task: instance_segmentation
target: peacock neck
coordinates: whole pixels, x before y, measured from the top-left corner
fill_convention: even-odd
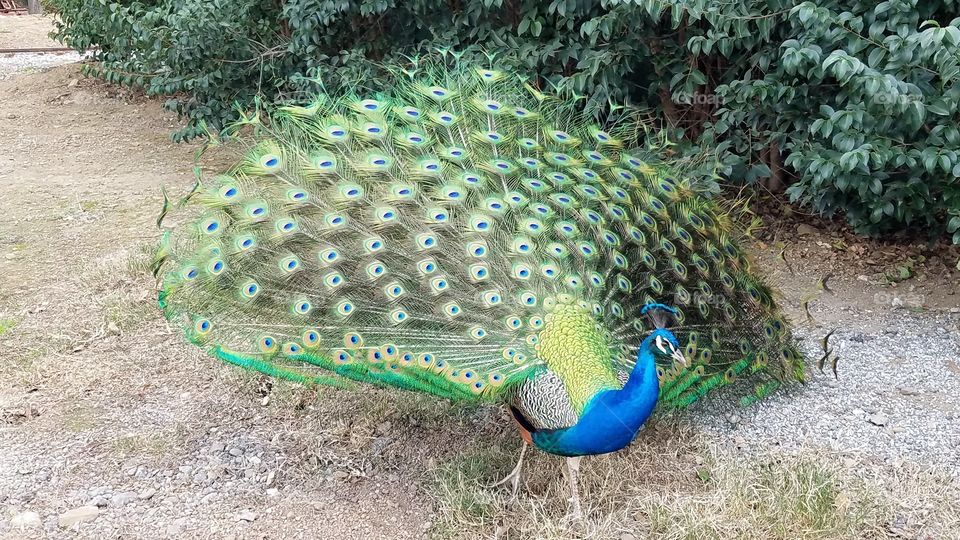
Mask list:
[[[643,401],[656,400],[659,393],[659,380],[656,373],[656,364],[650,348],[652,335],[642,343],[636,363],[626,383],[621,391],[622,396],[627,399],[633,399]]]

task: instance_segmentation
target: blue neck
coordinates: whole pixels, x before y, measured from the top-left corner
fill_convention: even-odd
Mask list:
[[[654,357],[651,351],[651,343],[654,336],[650,335],[642,343],[639,349],[639,353],[636,364],[630,374],[628,381],[620,392],[628,399],[633,399],[644,397],[648,399],[652,393],[654,401],[659,393],[659,382],[656,372],[656,366]]]

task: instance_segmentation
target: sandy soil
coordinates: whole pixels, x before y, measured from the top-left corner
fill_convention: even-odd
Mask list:
[[[0,49],[51,47],[61,47],[63,46],[47,36],[52,31],[52,16],[32,15],[26,15],[6,16],[0,15]]]

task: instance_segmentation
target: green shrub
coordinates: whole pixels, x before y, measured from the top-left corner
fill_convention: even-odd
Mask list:
[[[841,212],[860,233],[929,228],[934,236],[949,232],[960,243],[960,134],[957,130],[960,68],[960,0],[810,1],[798,5],[784,0],[314,0],[259,1],[249,0],[56,0],[61,18],[55,37],[78,48],[100,46],[92,72],[111,81],[145,88],[150,94],[170,96],[166,106],[188,118],[177,139],[198,136],[206,123],[215,129],[235,116],[234,102],[248,108],[259,96],[268,101],[293,99],[321,82],[328,91],[373,89],[382,80],[378,64],[405,61],[406,55],[444,47],[486,64],[485,50],[498,53],[493,62],[539,78],[542,86],[559,85],[586,96],[585,104],[601,114],[609,101],[628,101],[649,111],[649,119],[678,144],[676,151],[691,155],[706,151],[715,156],[693,173],[736,183],[760,181],[828,215]]]

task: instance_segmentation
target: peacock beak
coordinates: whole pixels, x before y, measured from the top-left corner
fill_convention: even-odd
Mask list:
[[[672,355],[673,359],[678,363],[684,367],[689,367],[690,363],[688,360],[679,349],[674,349]]]

